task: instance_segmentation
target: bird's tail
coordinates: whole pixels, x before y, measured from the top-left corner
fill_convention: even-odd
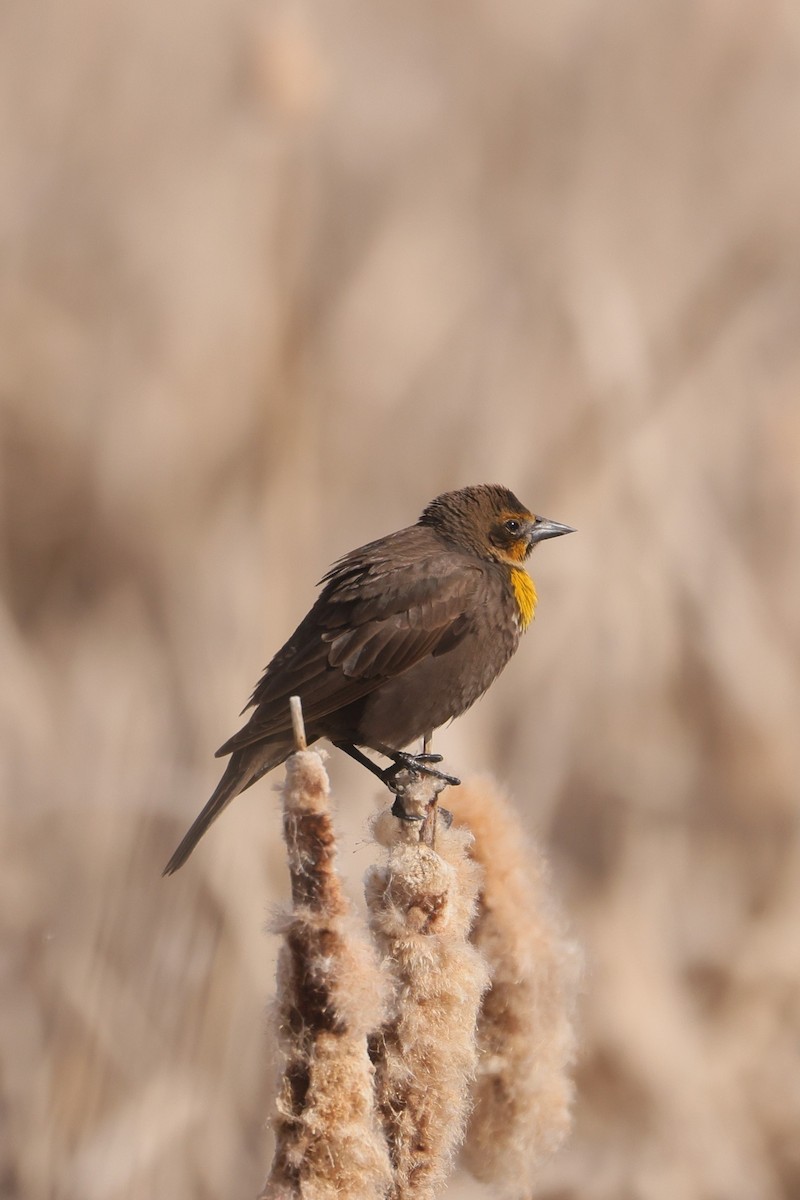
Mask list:
[[[162,875],[171,875],[184,864],[203,835],[233,798],[257,781],[261,776],[285,760],[291,750],[291,745],[271,743],[247,746],[233,753],[214,792],[183,838],[163,870]]]

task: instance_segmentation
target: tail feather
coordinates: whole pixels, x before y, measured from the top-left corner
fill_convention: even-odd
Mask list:
[[[235,797],[258,780],[263,775],[285,760],[291,752],[291,746],[271,744],[266,746],[262,744],[245,748],[233,754],[214,792],[183,838],[163,870],[162,875],[171,875],[185,863],[199,841],[214,821]]]

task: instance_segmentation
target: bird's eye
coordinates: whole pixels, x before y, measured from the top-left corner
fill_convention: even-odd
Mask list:
[[[517,534],[520,529],[520,522],[515,519],[510,519],[505,522],[505,529],[512,534]]]

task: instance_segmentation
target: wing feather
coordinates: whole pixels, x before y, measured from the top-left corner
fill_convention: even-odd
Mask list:
[[[460,553],[436,547],[436,552],[422,559],[412,546],[406,556],[396,544],[384,551],[385,543],[401,538],[397,535],[345,557],[324,578],[324,589],[309,614],[266,669],[247,706],[256,708],[247,724],[216,752],[224,755],[290,729],[289,696],[301,696],[306,726],[323,723],[325,717],[375,690],[386,678],[402,673],[430,654],[445,653],[459,642],[469,628],[469,615],[484,576],[483,567]]]

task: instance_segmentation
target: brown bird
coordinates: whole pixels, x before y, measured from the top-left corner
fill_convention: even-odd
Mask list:
[[[322,579],[324,587],[312,609],[265,670],[245,710],[255,708],[248,722],[216,752],[231,758],[217,787],[163,871],[170,875],[184,863],[203,834],[233,798],[287,758],[294,750],[289,700],[293,694],[301,698],[308,744],[325,737],[378,775],[390,787],[402,767],[439,775],[432,765],[441,756],[404,754],[402,748],[464,712],[483,694],[509,661],[533,615],[538,596],[523,564],[537,542],[575,531],[569,526],[535,516],[507,489],[497,485],[479,485],[443,494],[431,502],[414,525],[367,544],[343,556]],[[358,748],[368,748],[392,760],[383,770]]]

